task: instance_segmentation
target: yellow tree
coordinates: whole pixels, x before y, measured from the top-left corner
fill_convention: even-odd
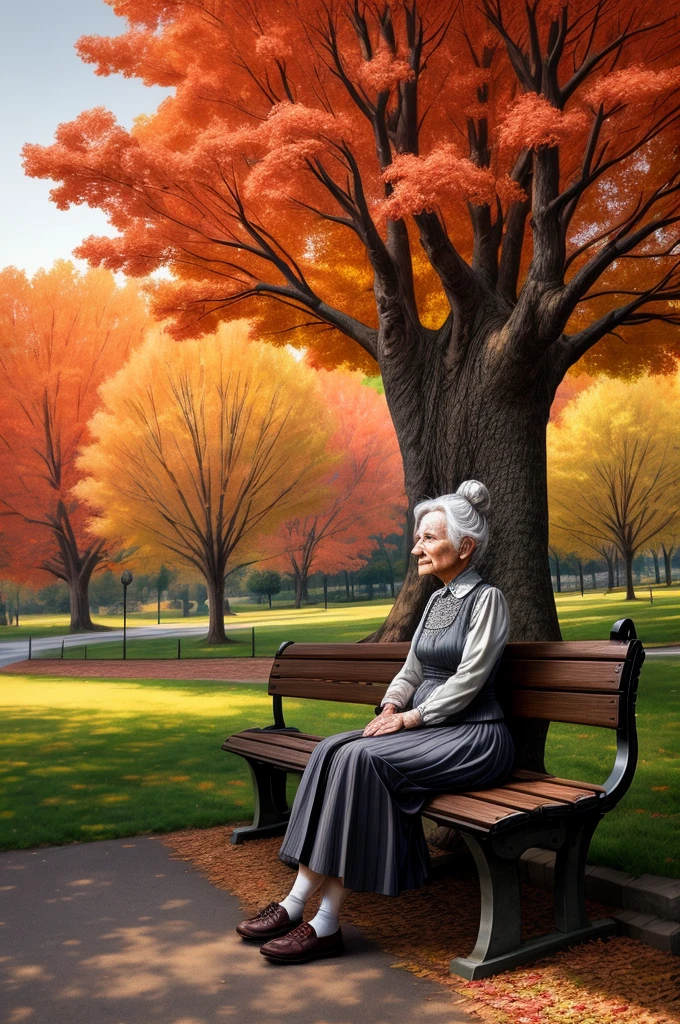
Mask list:
[[[248,323],[238,321],[222,325],[214,337],[179,345],[163,334],[152,337],[102,389],[103,407],[89,424],[94,441],[81,455],[80,468],[88,477],[77,486],[77,493],[97,511],[90,528],[99,536],[115,538],[126,547],[137,547],[140,557],[169,557],[201,573],[209,593],[209,643],[226,643],[223,608],[225,575],[257,559],[259,538],[275,529],[282,520],[312,508],[322,497],[319,482],[330,466],[327,442],[333,428],[313,369],[297,363],[286,351],[248,340]]]
[[[565,533],[602,555],[613,545],[621,556],[625,569],[628,600],[634,599],[632,564],[637,552],[647,547],[652,539],[662,534],[677,517],[680,488],[679,430],[677,422],[678,389],[675,380],[663,377],[643,377],[631,383],[604,378],[582,393],[562,411],[560,424],[550,424],[548,434],[548,472],[552,527],[557,535]]]

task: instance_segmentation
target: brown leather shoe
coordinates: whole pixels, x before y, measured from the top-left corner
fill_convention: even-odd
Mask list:
[[[333,935],[319,938],[314,929],[309,923],[302,923],[283,937],[268,942],[260,948],[260,953],[273,961],[284,963],[303,963],[314,959],[339,955],[343,952],[343,941],[340,927]]]
[[[272,902],[262,909],[252,918],[245,920],[236,926],[236,930],[244,939],[265,941],[284,935],[301,923],[301,918],[291,921],[285,908],[276,902]]]

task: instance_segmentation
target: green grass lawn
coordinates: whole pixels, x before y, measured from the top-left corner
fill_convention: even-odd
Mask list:
[[[251,651],[250,628],[255,626],[257,656],[272,656],[283,639],[312,642],[356,641],[376,629],[387,615],[392,603],[389,598],[348,604],[330,604],[326,611],[321,603],[297,610],[277,603],[271,611],[264,605],[231,603],[237,614],[226,619],[227,636],[235,642],[225,647],[209,647],[199,638],[184,638],[181,643],[182,657],[249,656]],[[557,608],[564,639],[607,639],[613,622],[627,616],[634,620],[639,636],[646,645],[680,643],[680,586],[675,584],[670,588],[653,588],[654,600],[650,605],[648,589],[638,588],[638,601],[626,602],[621,591],[605,594],[601,591],[586,591],[583,597],[577,592],[556,595]],[[134,625],[149,625],[155,623],[155,613],[143,612],[129,615],[128,656],[138,658],[158,658],[177,657],[177,640],[134,640]],[[68,632],[68,616],[26,616],[21,627],[0,627],[0,641],[55,635]],[[117,658],[122,656],[122,642],[88,646],[87,658]],[[207,625],[207,618],[194,616],[184,618],[163,612],[163,625],[192,626]],[[106,628],[122,627],[122,616],[104,616],[97,623]],[[84,658],[84,645],[66,649],[66,657]]]
[[[248,770],[240,758],[219,751],[223,737],[246,727],[271,723],[271,704],[263,685],[160,681],[77,680],[8,675],[0,680],[0,706],[4,725],[0,741],[0,848],[7,849],[215,825],[248,818],[253,808]],[[633,787],[621,805],[598,827],[589,860],[630,871],[680,876],[680,661],[656,658],[643,666],[638,705],[640,761]],[[548,767],[557,774],[597,782],[605,781],[614,760],[614,733],[589,727],[552,725],[548,745]],[[364,726],[371,710],[360,706],[287,699],[284,704],[287,723],[323,735]],[[297,779],[291,778],[291,796]]]
[[[586,591],[583,597],[578,593],[556,595],[556,602],[563,638],[569,640],[608,639],[610,627],[619,618],[630,618],[634,621],[639,638],[646,644],[680,643],[680,587],[676,585],[670,588],[653,588],[653,605],[649,599],[649,590],[638,588],[638,600],[625,602],[622,592],[606,594]]]
[[[214,657],[250,657],[252,650],[252,627],[255,629],[255,656],[273,656],[283,639],[301,642],[356,642],[377,629],[385,620],[391,604],[375,601],[344,605],[333,605],[327,610],[314,606],[302,609],[280,609],[227,619],[226,626],[229,645],[209,646],[202,637],[188,636],[181,639],[181,658]],[[127,642],[127,657],[160,659],[177,657],[177,639],[167,638],[135,639],[134,631],[130,629]],[[87,645],[87,660],[122,658],[122,640]],[[65,648],[64,657],[81,660],[85,657],[85,644],[72,645],[72,640]],[[36,653],[35,657],[55,658],[55,650]],[[196,620],[189,620],[189,624],[196,624]]]

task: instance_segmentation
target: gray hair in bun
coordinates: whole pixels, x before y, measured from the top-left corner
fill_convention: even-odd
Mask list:
[[[420,522],[427,513],[441,511],[446,515],[448,537],[458,550],[465,536],[475,541],[476,546],[469,564],[476,564],[482,557],[488,545],[488,524],[486,516],[491,504],[488,490],[484,484],[476,480],[467,480],[460,484],[455,494],[444,495],[418,503],[414,510],[416,539],[419,532]]]

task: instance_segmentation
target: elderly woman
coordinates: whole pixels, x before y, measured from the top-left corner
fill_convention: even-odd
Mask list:
[[[415,546],[419,575],[436,575],[445,586],[433,593],[415,633],[407,660],[384,694],[381,713],[364,728],[327,737],[315,747],[301,780],[279,857],[299,870],[291,892],[279,903],[271,903],[236,929],[243,938],[266,942],[259,951],[271,960],[295,964],[343,952],[338,916],[345,898],[354,890],[393,895],[422,885],[427,877],[429,856],[419,811],[436,792],[487,786],[500,782],[512,768],[514,752],[511,737],[494,694],[494,680],[508,633],[508,608],[501,592],[484,582],[473,567],[487,547],[489,493],[479,481],[465,481],[456,493],[420,503],[415,510]],[[301,923],[305,903],[321,887],[321,905],[309,923]]]

